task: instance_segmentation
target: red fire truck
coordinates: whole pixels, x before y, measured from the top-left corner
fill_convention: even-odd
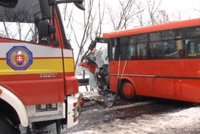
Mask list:
[[[26,40],[13,39],[4,37],[0,37],[0,133],[4,134],[23,133],[46,133],[56,131],[53,133],[60,133],[60,126],[66,124],[67,127],[71,127],[77,124],[79,100],[78,87],[78,82],[74,75],[74,64],[73,51],[69,42],[66,38],[59,9],[57,4],[64,3],[69,3],[73,2],[78,8],[82,9],[84,8],[82,4],[83,0],[0,0],[0,21],[4,23],[9,21],[12,26],[13,22],[18,23],[29,23],[31,27],[35,27],[31,31],[34,38],[28,41]],[[27,29],[27,27],[21,24],[21,28]],[[11,30],[14,32],[15,25]]]

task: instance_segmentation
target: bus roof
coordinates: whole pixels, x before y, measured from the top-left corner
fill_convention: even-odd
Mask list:
[[[200,26],[200,18],[196,19],[186,20],[182,21],[170,22],[163,24],[162,24],[151,26],[144,27],[132,29],[120,31],[117,31],[109,33],[105,33],[103,34],[103,38],[113,38],[127,36],[136,35],[146,33],[161,31],[177,29],[182,28],[189,27]]]

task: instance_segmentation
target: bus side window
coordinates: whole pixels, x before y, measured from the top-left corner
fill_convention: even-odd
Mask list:
[[[119,60],[119,55],[120,47],[119,49],[120,45],[119,42],[120,44],[119,39],[114,39],[114,43],[113,41],[111,52],[112,50],[112,60]]]
[[[116,50],[116,46],[117,44],[116,39],[110,39],[108,42],[109,53],[108,51],[109,60],[115,60],[115,58],[116,52],[115,54]]]
[[[200,55],[200,47],[199,49],[200,45],[199,46],[200,42],[200,27],[192,27],[194,28],[190,28],[184,29],[185,37],[185,44],[186,56],[189,57],[199,57]]]
[[[136,42],[137,46],[136,51],[137,56],[135,57],[138,59],[147,59],[147,53],[148,55],[147,50],[147,34],[144,34],[136,36]]]
[[[189,57],[193,57],[197,56],[196,50],[196,46],[194,42],[188,39],[185,41],[186,46],[187,56]]]
[[[129,37],[122,37],[119,39],[120,47],[119,53],[120,55],[120,59],[122,60],[126,60],[130,57],[128,55],[129,49],[128,51],[129,47]]]
[[[147,44],[145,43],[139,43],[141,44],[137,44],[137,55],[139,59],[146,59],[147,57]]]
[[[164,54],[166,58],[174,58],[178,57],[178,50],[174,40],[168,40],[164,41]]]
[[[137,57],[136,58],[137,54],[137,51],[136,53],[137,47],[136,42],[136,38],[133,36],[134,37],[130,37],[129,45],[127,46],[129,46],[128,51],[129,51],[128,54],[128,59],[136,59]]]
[[[199,56],[200,54],[200,41],[197,45],[197,50]]]
[[[159,42],[161,41],[157,42],[154,42],[150,43],[150,49],[149,47],[150,51],[149,55],[151,59],[159,59],[163,58],[164,54],[163,56],[164,52],[163,45],[164,47],[163,42]]]

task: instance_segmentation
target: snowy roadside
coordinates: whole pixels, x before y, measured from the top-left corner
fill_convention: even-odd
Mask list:
[[[109,116],[103,113],[102,114],[102,115],[97,114],[97,116],[102,116],[102,117],[95,119],[97,117],[92,117],[92,113],[87,115],[91,117],[83,117],[80,125],[75,128],[65,132],[63,134],[67,133],[72,134],[191,134],[189,133],[194,134],[200,133],[199,127],[200,121],[200,116],[199,112],[200,110],[200,106],[195,106],[197,107],[186,108],[173,111],[169,112],[163,112],[155,114],[143,114],[135,117],[123,119],[119,119],[117,118],[113,120],[106,122],[104,122],[102,118],[106,118]],[[91,126],[84,125],[85,122],[85,124],[89,123],[90,125]],[[84,116],[88,116],[86,115],[81,115]]]
[[[175,134],[187,134],[192,133],[190,134],[196,133],[194,134],[200,133],[199,127],[200,119],[200,115],[199,113],[200,107],[195,107],[197,108],[190,108],[186,110],[183,110],[178,112],[165,114],[157,115],[142,115],[142,116],[130,119],[124,120],[117,119],[112,122],[108,123],[101,124],[94,126],[92,126],[90,130],[86,130],[72,133],[75,134],[106,134],[104,133],[111,134],[134,134],[132,133],[139,134]]]
[[[152,103],[153,102],[149,101],[145,102],[134,102],[126,106],[131,106],[131,108],[127,110],[124,106],[124,111],[119,109],[114,108],[110,111],[104,108],[100,107],[102,109],[95,109],[96,105],[95,104],[93,109],[86,109],[89,107],[85,106],[85,111],[80,115],[79,120],[79,124],[72,128],[62,131],[62,134],[196,134],[200,133],[199,127],[200,121],[200,116],[199,112],[200,110],[200,106],[195,105],[182,102],[168,102],[160,103],[156,101]],[[83,93],[84,97],[92,98],[93,97],[98,96],[98,93],[94,91],[88,91],[83,87],[78,89]],[[133,116],[130,115],[133,114]]]

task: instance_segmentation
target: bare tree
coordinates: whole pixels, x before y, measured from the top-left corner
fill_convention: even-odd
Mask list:
[[[175,15],[175,19],[177,20],[181,20],[182,16],[181,12],[178,12],[176,17]]]
[[[65,25],[65,29],[67,29],[66,37],[67,36],[66,38],[70,38],[72,34],[73,29],[74,31],[73,26],[71,22],[73,22],[73,10],[74,12],[73,7],[70,9],[68,9],[68,4],[65,4],[64,9],[63,7],[63,11],[64,21],[68,23]],[[75,38],[76,43],[77,41],[77,39]]]
[[[6,34],[6,37],[10,37],[8,31],[7,26],[5,20],[3,23],[4,30]]]
[[[139,3],[135,3],[137,10],[138,10],[138,14],[136,16],[139,22],[140,26],[143,26],[144,25],[144,21],[143,16],[144,18],[144,12],[146,8],[147,7],[143,5],[141,1],[137,2]]]
[[[114,14],[111,7],[108,7],[108,12],[112,26],[114,30],[118,30],[127,29],[128,27],[132,22],[129,20],[133,20],[134,16],[139,13],[134,10],[135,5],[133,4],[135,4],[135,0],[121,0],[117,1],[119,2],[120,9],[119,10],[119,14],[118,12],[116,16],[115,13]]]
[[[150,24],[153,25],[157,24],[157,15],[161,2],[161,0],[148,0],[147,3],[147,8],[150,19]]]
[[[169,17],[166,11],[164,10],[158,10],[158,11],[157,15],[158,13],[157,18],[157,23],[162,24],[160,23],[165,23],[169,21]]]
[[[98,28],[94,29],[95,37],[97,36],[100,36],[102,33],[102,27],[105,15],[105,4],[104,2],[102,6],[101,0],[99,0],[98,3],[98,20],[97,24],[98,22],[97,27]],[[90,38],[93,39],[94,37]],[[93,35],[92,32],[91,35]]]
[[[69,13],[65,12],[67,16],[65,16],[68,22],[68,24],[65,28],[69,29],[68,32],[71,31],[72,33],[70,36],[74,39],[78,48],[78,55],[76,59],[75,65],[76,67],[78,63],[83,52],[83,49],[87,43],[88,42],[91,40],[95,40],[93,39],[97,36],[100,36],[102,32],[102,27],[104,19],[105,5],[101,0],[96,1],[92,0],[88,0],[87,3],[85,3],[86,10],[84,12],[84,18],[81,24],[80,22],[79,25],[81,28],[81,37],[80,34],[80,28],[78,32],[77,29],[77,22],[75,26],[75,21],[73,17],[73,8]],[[64,11],[67,9],[65,6]]]
[[[89,37],[89,34],[90,30],[92,27],[95,16],[95,15],[92,14],[93,12],[94,1],[93,0],[89,0],[87,7],[87,9],[84,13],[84,21],[82,26],[84,30],[83,31],[81,39],[81,41],[77,44],[79,48],[78,55],[77,59],[76,60],[75,65],[76,67],[78,63],[81,55],[82,55],[83,48],[85,45]],[[74,36],[78,36],[77,35],[74,31]]]

